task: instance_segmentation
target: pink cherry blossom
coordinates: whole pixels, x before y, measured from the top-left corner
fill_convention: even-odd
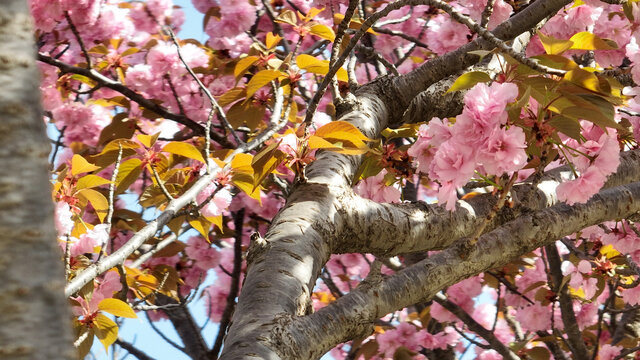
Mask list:
[[[231,282],[231,277],[224,275],[226,276],[220,276],[214,284],[210,286],[205,290],[206,306],[209,315],[212,321],[219,322],[221,318],[227,303],[227,299]]]
[[[210,245],[202,236],[193,236],[188,239],[186,249],[185,247],[185,252],[190,258],[195,260],[195,265],[202,270],[206,271],[219,265],[220,256],[217,250]]]
[[[401,195],[400,190],[392,186],[387,186],[384,179],[387,174],[386,169],[383,169],[378,175],[364,179],[357,184],[354,188],[355,192],[359,195],[377,202],[387,202],[391,203],[400,201],[400,197]]]
[[[574,304],[574,310],[579,329],[583,330],[587,327],[596,323],[598,319],[598,303],[586,303],[578,305],[576,301]]]
[[[74,223],[72,219],[73,214],[68,203],[63,201],[61,201],[56,203],[55,208],[55,212],[54,221],[59,237],[70,233],[74,226]]]
[[[488,174],[498,175],[515,172],[526,165],[527,157],[525,150],[526,146],[525,141],[525,135],[522,129],[518,127],[513,126],[508,129],[496,129],[488,138],[478,154],[478,162],[480,162]]]
[[[638,286],[628,289],[624,289],[624,291],[622,291],[622,298],[624,302],[628,304],[633,306],[638,305],[640,305],[640,286]]]
[[[245,0],[220,0],[220,12],[221,18],[217,19],[214,17],[210,18],[205,29],[206,33],[213,38],[233,37],[238,35],[249,29],[255,23],[256,17],[256,9]]]
[[[476,155],[474,149],[458,142],[450,140],[441,145],[435,154],[429,174],[431,178],[446,182],[450,182],[458,187],[463,185],[470,179],[474,172],[476,165]]]
[[[613,346],[609,344],[606,344],[601,346],[598,355],[598,359],[601,360],[612,360],[618,356],[621,352],[623,348],[622,346]]]
[[[599,170],[594,167],[590,167],[579,177],[574,180],[564,182],[559,185],[556,190],[559,201],[565,201],[567,204],[572,205],[576,203],[585,203],[595,194],[601,189],[607,179]]]
[[[97,144],[99,134],[101,130],[111,122],[111,117],[107,109],[101,106],[76,102],[65,103],[52,111],[53,118],[59,130],[65,127],[63,140],[66,144],[70,144],[76,141],[85,143],[94,146]]]
[[[217,4],[219,3],[215,0],[192,0],[192,3],[197,10],[202,13],[206,13],[211,7],[219,5]]]
[[[197,195],[196,201],[199,205],[205,202],[209,197],[213,195],[213,198],[205,205],[201,208],[200,212],[206,217],[215,217],[221,215],[229,206],[231,204],[232,198],[230,191],[225,188],[218,189],[219,185],[213,182]]]
[[[551,312],[549,306],[545,306],[536,301],[534,304],[517,310],[515,317],[520,323],[524,329],[531,331],[546,330],[551,324]]]
[[[467,36],[470,35],[469,29],[464,25],[453,20],[447,15],[441,14],[432,18],[429,22],[429,26],[426,32],[426,43],[432,51],[439,55],[443,54],[456,49],[460,46],[468,42]]]
[[[418,346],[415,342],[415,337],[417,330],[415,326],[409,323],[403,322],[398,325],[395,329],[389,330],[377,337],[377,341],[379,346],[378,351],[384,354],[385,357],[392,358],[397,348],[403,346],[410,350],[416,350]]]

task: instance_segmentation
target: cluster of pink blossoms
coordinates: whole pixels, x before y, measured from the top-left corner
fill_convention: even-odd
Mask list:
[[[594,124],[582,121],[581,125],[583,129],[581,133],[587,141],[580,143],[574,139],[564,139],[565,148],[562,152],[565,161],[571,164],[580,176],[575,179],[561,183],[556,190],[559,199],[571,205],[575,203],[584,203],[601,189],[606,181],[607,176],[615,172],[620,163],[619,155],[620,151],[616,130],[608,128],[606,132]]]
[[[480,83],[472,88],[465,96],[465,104],[463,112],[457,116],[453,125],[447,120],[434,118],[428,124],[420,127],[417,141],[408,151],[409,155],[415,158],[417,169],[440,183],[438,198],[440,203],[446,203],[447,209],[454,210],[457,199],[456,189],[466,184],[473,176],[475,171],[488,175],[510,174],[524,167],[527,161],[525,135],[521,128],[507,125],[506,105],[515,100],[518,94],[517,85],[509,83],[495,83],[490,86]]]

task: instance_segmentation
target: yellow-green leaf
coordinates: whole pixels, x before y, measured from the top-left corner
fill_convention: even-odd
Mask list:
[[[140,51],[138,48],[132,47],[133,48],[129,48],[119,55],[122,57],[125,57],[131,55],[132,55]]]
[[[325,10],[325,7],[319,8],[312,7],[307,11],[307,15],[303,17],[302,14],[299,14],[299,16],[302,20],[303,19],[308,22],[309,21],[316,17],[318,14]]]
[[[596,92],[600,92],[600,84],[599,80],[596,75],[592,73],[580,68],[576,68],[567,72],[564,77],[564,79],[582,87],[589,90]]]
[[[253,159],[253,155],[241,153],[238,154],[232,159],[231,166],[234,172],[241,173],[253,174],[253,169],[251,166]]]
[[[103,44],[99,44],[99,45],[93,47],[86,51],[91,54],[103,55],[107,55],[109,52],[108,48],[104,45]]]
[[[200,217],[196,219],[189,220],[189,224],[201,234],[206,239],[208,239],[208,234],[211,227],[211,223],[203,217]]]
[[[287,76],[283,72],[276,70],[262,70],[254,75],[248,83],[246,89],[247,94],[247,98],[249,98],[258,90],[272,81],[276,79],[281,76]]]
[[[492,81],[490,77],[487,73],[478,71],[472,71],[464,74],[457,78],[453,85],[447,90],[447,93],[450,92],[469,89],[481,82],[487,82]]]
[[[117,340],[118,332],[118,325],[106,316],[102,314],[98,314],[93,321],[94,328],[95,334],[103,345],[108,353],[108,348]]]
[[[146,147],[149,148],[153,146],[157,140],[158,136],[159,138],[160,133],[159,132],[153,135],[147,135],[141,134],[137,135],[138,140]]]
[[[329,70],[329,60],[321,60],[309,55],[305,54],[300,54],[296,59],[296,63],[300,69],[305,70],[309,72],[321,75],[326,75]],[[348,75],[347,71],[343,68],[339,68],[336,74],[337,79],[340,81],[347,82],[348,80]]]
[[[254,178],[252,191],[259,186],[266,176],[268,176],[276,167],[282,163],[287,155],[277,148],[280,142],[275,142],[268,146],[257,154],[254,157],[251,165],[254,171]]]
[[[267,49],[271,49],[277,45],[282,39],[283,38],[278,35],[271,32],[270,32],[266,34],[265,43]]]
[[[260,186],[254,188],[254,182],[253,171],[252,169],[251,174],[242,172],[234,173],[232,177],[232,182],[236,187],[242,191],[247,195],[252,198],[256,200],[261,204],[260,190]]]
[[[574,34],[570,39],[573,43],[570,49],[581,50],[613,50],[618,48],[617,44],[613,41],[603,39],[589,32],[584,31]]]
[[[206,163],[205,159],[197,148],[193,145],[188,143],[180,142],[170,142],[163,147],[162,151],[182,156],[199,161],[203,163]]]
[[[296,62],[297,66],[301,69],[305,69],[310,66],[322,66],[323,63],[322,60],[316,58],[310,55],[306,54],[301,54],[296,57]],[[329,69],[328,64],[328,62],[326,66],[327,70],[326,72],[325,70],[325,75],[328,70]]]
[[[313,135],[309,138],[308,143],[308,147],[311,149],[324,149],[337,151],[342,149],[342,147],[339,147],[321,137],[314,135]]]
[[[314,65],[308,66],[305,70],[309,72],[321,75],[325,75],[327,74],[329,70],[328,61],[326,61],[326,64]],[[347,71],[343,68],[339,68],[337,72],[336,71],[336,76],[339,81],[347,82],[348,80],[348,75]]]
[[[116,316],[130,318],[137,318],[137,316],[131,307],[126,303],[118,299],[112,298],[106,298],[101,301],[98,305],[98,309]]]
[[[350,123],[343,121],[335,121],[327,124],[317,129],[315,133],[316,136],[319,136],[324,138],[331,137],[334,133],[343,132],[350,134],[353,138],[362,141],[373,141],[361,133],[359,129]]]
[[[211,217],[205,217],[206,219],[214,225],[218,227],[219,228],[221,232],[223,229],[223,216],[221,215],[217,215],[219,216]]]
[[[136,181],[142,170],[141,167],[142,161],[136,158],[132,158],[120,163],[118,174],[116,181],[116,193],[120,193],[124,191]]]
[[[274,20],[277,22],[284,23],[295,26],[297,23],[297,19],[296,14],[292,10],[286,9]]]
[[[236,128],[244,125],[244,124],[252,130],[258,128],[263,121],[266,111],[266,107],[258,102],[248,101],[241,101],[232,105],[227,112],[227,118],[232,127]]]
[[[136,149],[140,147],[140,145],[134,141],[125,139],[116,139],[109,142],[98,155],[102,155],[108,153],[108,152],[119,151],[121,145],[123,150],[126,149]]]
[[[547,54],[551,54],[555,55],[560,54],[569,49],[573,46],[573,42],[570,40],[564,40],[553,38],[555,37],[545,35],[539,31],[537,33],[545,50]]]
[[[219,105],[224,107],[225,106],[230,104],[246,96],[245,89],[243,88],[238,87],[229,90],[219,97],[218,100]]]
[[[315,35],[323,39],[328,40],[332,42],[335,40],[335,34],[333,30],[327,26],[322,24],[316,24],[311,27],[310,32],[310,33]]]
[[[83,189],[76,193],[76,196],[82,200],[89,201],[93,207],[96,214],[102,223],[108,212],[109,205],[107,200],[102,193],[92,189]]]
[[[619,253],[613,246],[609,244],[604,246],[600,248],[599,252],[603,255],[608,259],[615,257],[620,255],[620,251]]]
[[[248,56],[239,60],[234,69],[234,76],[237,78],[245,74],[250,67],[258,60],[258,56]]]
[[[560,132],[570,137],[579,141],[581,137],[581,128],[580,124],[578,120],[574,118],[574,119],[561,115],[557,115],[548,121],[548,126],[549,125],[555,128]]]
[[[96,187],[103,185],[109,184],[112,182],[97,175],[88,174],[90,175],[86,175],[79,179],[76,185],[76,189],[79,190],[87,188],[91,188]]]
[[[535,60],[541,65],[542,65],[558,69],[567,70],[571,70],[579,67],[577,63],[570,59],[560,55],[543,54],[541,55],[535,56],[531,58]]]
[[[74,176],[78,174],[94,171],[101,168],[88,162],[85,158],[78,154],[74,154],[72,158],[71,172]]]

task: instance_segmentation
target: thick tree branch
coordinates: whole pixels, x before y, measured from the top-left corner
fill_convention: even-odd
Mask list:
[[[544,247],[549,263],[549,270],[553,283],[551,288],[558,296],[564,328],[567,334],[567,341],[570,345],[571,350],[575,358],[580,359],[586,359],[590,358],[589,353],[582,337],[573,307],[573,301],[570,297],[566,283],[563,284],[563,277],[561,267],[562,260],[554,243]]]
[[[282,322],[271,332],[272,336],[290,331],[295,342],[284,344],[299,349],[311,349],[304,357],[317,358],[336,344],[358,336],[368,336],[374,320],[390,312],[431,298],[439,291],[462,280],[493,268],[503,266],[522,255],[539,247],[551,244],[558,239],[591,225],[614,219],[625,217],[640,211],[640,182],[601,191],[585,204],[570,206],[562,204],[523,216],[491,232],[481,236],[476,246],[472,248],[466,261],[460,257],[461,251],[459,246],[451,247],[383,280],[379,285],[361,287],[344,296],[316,313]]]
[[[412,99],[422,91],[426,90],[429,86],[474,64],[479,60],[479,56],[470,54],[470,51],[482,49],[490,49],[495,46],[483,39],[479,38],[455,50],[427,62],[415,70],[403,76],[394,79],[391,92],[398,95],[398,99],[392,112],[394,118],[389,121],[392,125],[402,122],[402,115]],[[514,38],[523,33],[533,29],[548,16],[552,15],[571,2],[571,0],[540,0],[535,2],[497,27],[492,32],[497,38],[506,41]]]
[[[467,200],[459,200],[455,212],[450,212],[438,205],[429,205],[422,203],[381,204],[360,197],[348,189],[344,189],[336,198],[341,217],[333,219],[340,231],[335,238],[334,251],[341,253],[357,252],[374,254],[387,257],[414,252],[444,249],[453,243],[457,239],[470,236],[485,220],[496,202],[496,197],[490,194],[482,194]],[[562,180],[568,176],[570,170],[565,166],[546,173],[537,187],[527,183],[514,186],[511,193],[514,206],[510,208],[504,207],[489,223],[486,230],[490,230],[516,218],[524,213],[549,207],[558,203],[555,190]],[[617,171],[608,178],[605,188],[640,181],[640,149],[621,154],[621,162]],[[526,198],[531,199],[526,203],[522,203]],[[535,196],[529,196],[533,192]]]

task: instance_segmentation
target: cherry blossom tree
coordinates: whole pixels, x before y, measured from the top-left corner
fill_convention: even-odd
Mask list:
[[[502,0],[407,0],[385,1],[325,0],[193,0],[193,6],[204,15],[205,43],[175,36],[188,17],[168,0],[29,0],[33,20],[38,62],[29,61],[24,2],[10,1],[0,5],[4,42],[0,72],[7,79],[0,110],[9,119],[1,154],[9,164],[3,202],[2,245],[10,262],[3,260],[4,290],[20,306],[25,291],[41,304],[19,311],[32,317],[17,322],[28,328],[72,319],[73,341],[60,332],[42,334],[59,346],[47,350],[62,353],[71,342],[81,358],[89,352],[96,338],[107,352],[126,352],[142,360],[151,358],[130,339],[119,337],[120,318],[148,317],[151,332],[157,322],[170,321],[181,341],[165,340],[193,359],[316,359],[329,352],[335,359],[452,359],[464,356],[481,359],[632,359],[640,348],[640,219],[640,106],[637,100],[640,72],[640,8],[635,1],[563,0],[508,1]],[[55,243],[48,191],[44,176],[39,140],[43,120],[51,136],[50,177],[58,251],[48,249]],[[187,305],[200,296],[209,321],[219,324],[216,338],[205,338]],[[35,346],[1,341],[0,353],[22,359]],[[33,102],[34,63],[40,68],[42,109]],[[29,253],[34,237],[43,256],[15,257]],[[73,317],[61,305],[66,295]],[[53,310],[42,312],[42,301],[50,303]],[[65,274],[46,269],[63,266]],[[20,274],[37,274],[26,281]]]

